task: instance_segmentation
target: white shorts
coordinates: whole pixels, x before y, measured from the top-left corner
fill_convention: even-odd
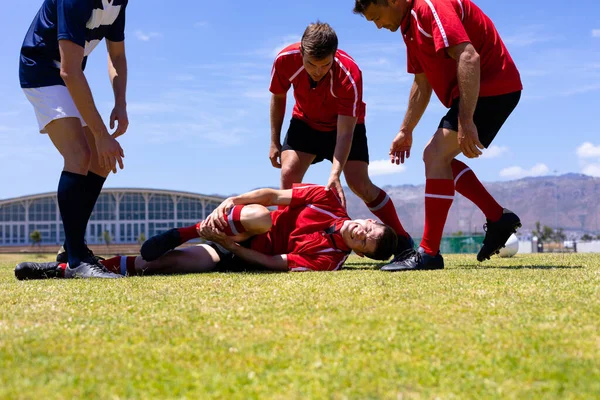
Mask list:
[[[40,133],[47,133],[46,126],[51,122],[57,119],[67,118],[71,117],[79,119],[83,127],[87,126],[80,114],[67,88],[61,85],[35,88],[24,88],[23,90],[27,98],[33,106],[36,114]]]

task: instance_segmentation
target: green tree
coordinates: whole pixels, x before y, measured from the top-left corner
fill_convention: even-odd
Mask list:
[[[538,240],[542,242],[549,242],[555,240],[556,235],[554,231],[551,227],[545,225],[542,227],[540,222],[538,220],[535,225],[535,229],[532,232],[533,235],[538,237]],[[561,235],[565,235],[564,234],[561,229]]]
[[[459,230],[459,231],[452,233],[451,236],[456,237],[460,237],[464,236],[464,235],[463,231]]]
[[[138,244],[143,244],[146,240],[146,236],[144,232],[140,233],[137,239]]]
[[[593,240],[593,236],[590,235],[586,233],[587,234],[582,235],[580,239],[582,241],[591,241]]]
[[[107,247],[111,244],[113,239],[109,231],[107,230],[105,230],[102,235],[102,239]]]
[[[34,231],[30,233],[30,238],[32,242],[32,246],[34,246],[37,244],[38,246],[41,245],[42,237],[41,233],[38,230],[34,230]]]

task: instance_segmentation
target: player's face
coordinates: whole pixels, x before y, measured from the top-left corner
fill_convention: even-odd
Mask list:
[[[363,255],[368,253],[372,253],[375,251],[377,244],[377,240],[384,234],[384,227],[373,220],[354,220],[349,223],[344,233],[344,236],[351,249],[355,251],[358,255]]]
[[[316,59],[306,54],[303,54],[303,61],[304,67],[307,72],[313,81],[318,82],[325,77],[331,68],[333,64],[333,55],[328,56],[322,59]]]
[[[368,21],[374,22],[378,29],[387,29],[393,32],[397,31],[401,25],[403,19],[408,9],[407,0],[389,0],[388,5],[374,4],[370,4],[363,14]]]

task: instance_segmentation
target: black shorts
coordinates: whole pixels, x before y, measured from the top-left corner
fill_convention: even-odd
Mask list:
[[[268,269],[259,265],[249,263],[236,256],[230,251],[218,244],[213,242],[207,242],[206,244],[213,248],[217,253],[220,259],[213,272],[245,272],[268,271]],[[239,244],[244,247],[250,248],[252,238]]]
[[[511,93],[497,96],[483,97],[479,97],[474,114],[474,122],[477,128],[480,141],[487,149],[503,125],[519,102],[521,95],[521,91]],[[458,132],[459,98],[453,100],[452,105],[448,112],[442,119],[438,127],[451,130]]]
[[[282,147],[282,151],[291,150],[312,154],[316,156],[312,164],[316,164],[326,159],[332,162],[336,145],[337,131],[319,131],[314,129],[303,121],[293,118],[291,122]],[[366,128],[364,124],[357,124],[354,131],[352,146],[349,155],[348,160],[357,161],[363,161],[369,163],[368,145],[366,134]]]

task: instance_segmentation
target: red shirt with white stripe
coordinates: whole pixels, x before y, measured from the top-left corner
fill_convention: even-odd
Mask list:
[[[518,70],[490,18],[470,0],[413,0],[401,27],[407,48],[408,72],[413,74],[424,73],[440,101],[449,108],[455,98],[459,97],[457,74],[457,62],[446,53],[446,48],[470,41],[480,56],[480,97],[495,96],[519,91],[523,88]]]
[[[268,255],[287,255],[288,266],[291,271],[333,271],[341,268],[351,251],[344,242],[339,231],[344,221],[350,219],[336,194],[334,190],[325,191],[325,186],[305,184],[294,184],[291,204],[284,209],[271,212],[273,225],[270,231],[264,234],[253,237],[250,245],[252,249]],[[333,233],[325,232],[334,225]]]
[[[293,118],[301,119],[314,129],[321,131],[334,131],[337,127],[338,115],[349,116],[358,118],[357,124],[364,124],[366,106],[362,99],[362,73],[356,63],[348,54],[341,50],[337,50],[332,67],[327,75],[319,82],[315,88],[311,88],[310,77],[304,68],[300,51],[300,43],[296,43],[285,48],[279,53],[274,62],[270,87],[270,91],[274,94],[285,94],[293,84],[294,89],[295,105],[293,111]]]

